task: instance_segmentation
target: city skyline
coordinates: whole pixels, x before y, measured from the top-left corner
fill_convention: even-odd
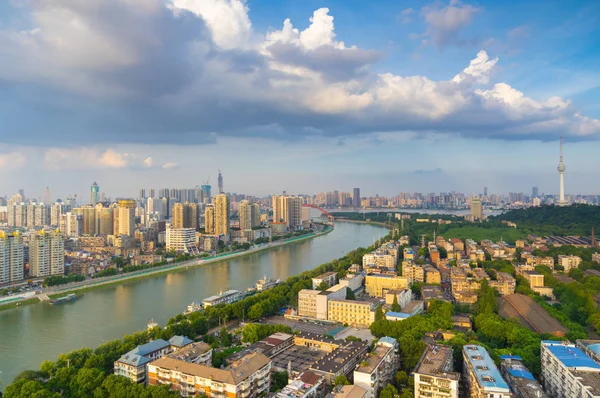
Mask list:
[[[267,0],[227,1],[147,0],[138,14],[133,3],[102,0],[93,9],[54,0],[42,3],[12,2],[0,6],[0,38],[2,42],[0,84],[7,88],[0,97],[6,133],[0,139],[0,164],[5,190],[41,190],[35,184],[41,180],[59,197],[72,192],[68,184],[83,187],[98,179],[107,191],[132,196],[130,180],[138,181],[138,186],[199,184],[210,174],[216,187],[217,169],[227,175],[226,191],[261,195],[285,190],[298,192],[321,191],[335,183],[341,190],[359,186],[369,193],[384,185],[388,196],[395,191],[476,191],[487,185],[491,192],[527,191],[534,185],[544,192],[556,193],[554,144],[563,134],[569,165],[567,192],[598,193],[593,185],[595,150],[589,143],[600,135],[597,82],[598,62],[593,40],[599,29],[591,15],[597,15],[599,4],[589,1],[567,4],[548,4],[530,0],[508,7],[494,2],[366,2],[352,8],[338,0],[322,3],[312,0],[273,9]],[[118,12],[124,23],[115,33],[96,29]],[[157,49],[138,38],[148,36],[155,40]],[[202,46],[215,56],[208,59],[198,48]],[[374,31],[370,27],[373,20],[382,28]]]

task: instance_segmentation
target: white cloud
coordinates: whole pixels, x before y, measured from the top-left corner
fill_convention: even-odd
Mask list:
[[[457,0],[451,0],[447,6],[437,3],[433,5],[423,7],[421,13],[427,25],[426,36],[430,37],[437,48],[442,48],[451,45],[461,44],[460,32],[463,28],[471,24],[473,17],[480,10],[472,5],[464,4]]]
[[[490,60],[486,51],[482,50],[478,52],[478,53],[476,58],[470,61],[470,65],[460,73],[455,76],[452,81],[456,83],[459,83],[471,80],[477,83],[488,83],[490,74],[497,63],[499,59],[497,58]]]
[[[175,163],[171,163],[169,162],[162,165],[162,169],[167,170],[174,169],[178,167],[179,166]]]
[[[19,152],[9,152],[5,153],[0,153],[0,170],[12,170],[19,169],[25,166],[27,162],[27,159],[25,155]]]
[[[147,157],[143,162],[143,165],[148,168],[151,168],[153,164],[152,158],[151,157]]]
[[[51,148],[46,151],[44,157],[45,166],[52,170],[69,169],[93,169],[116,168],[123,168],[127,166],[131,160],[131,155],[127,153],[120,153],[111,148],[104,150],[100,150],[95,148],[83,147],[75,148]]]
[[[415,14],[415,10],[411,8],[406,8],[408,9],[404,9],[397,17],[397,20],[404,24],[411,22],[412,20],[411,15]]]

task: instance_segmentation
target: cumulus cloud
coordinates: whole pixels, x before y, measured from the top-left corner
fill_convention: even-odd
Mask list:
[[[173,168],[174,163],[166,163],[162,165],[156,165],[151,156],[145,157],[139,154],[119,151],[113,148],[104,149],[93,147],[76,147],[74,148],[50,148],[44,150],[44,166],[51,170],[106,169],[131,169],[136,170],[154,168],[161,168],[166,169]]]
[[[421,13],[427,26],[425,36],[429,37],[437,48],[443,48],[450,45],[457,45],[463,43],[463,39],[459,36],[462,29],[471,24],[473,17],[480,9],[468,4],[463,4],[457,0],[451,0],[448,5],[437,3],[433,5],[423,7]]]
[[[170,163],[170,162],[162,165],[162,169],[167,170],[174,169],[178,167],[179,166],[175,163]]]
[[[600,121],[579,114],[570,102],[560,98],[534,99],[505,83],[494,81],[494,71],[500,61],[483,50],[450,80],[434,80],[426,76],[403,76],[392,73],[376,73],[371,66],[382,57],[378,52],[345,43],[336,35],[334,18],[326,7],[313,12],[308,27],[301,31],[287,18],[280,28],[263,33],[253,31],[245,0],[99,0],[87,3],[76,0],[47,0],[27,3],[34,28],[26,32],[0,30],[0,83],[27,87],[33,96],[20,98],[22,114],[0,110],[0,119],[18,133],[2,139],[21,144],[30,136],[53,147],[65,143],[84,146],[76,150],[48,149],[45,160],[52,167],[140,167],[175,168],[175,163],[158,163],[150,157],[95,149],[94,145],[130,142],[183,144],[214,143],[221,137],[258,137],[290,141],[321,135],[344,137],[353,134],[407,133],[416,138],[430,134],[459,134],[475,137],[551,139],[560,133],[584,139],[600,136]],[[448,5],[427,6],[420,11],[428,25],[426,36],[439,48],[462,41],[460,33],[478,11],[475,7],[452,0]],[[30,118],[31,104],[35,104],[36,119]]]
[[[19,169],[26,165],[27,159],[25,155],[19,152],[8,152],[6,153],[0,153],[0,170],[12,170]]]
[[[397,20],[404,24],[408,23],[412,21],[412,15],[415,14],[415,10],[411,8],[406,8],[408,9],[404,9],[397,17]]]

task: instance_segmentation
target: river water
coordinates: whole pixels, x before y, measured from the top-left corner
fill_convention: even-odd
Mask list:
[[[0,312],[0,380],[5,386],[21,371],[27,369],[38,369],[43,360],[55,360],[59,354],[84,347],[94,347],[137,330],[144,329],[151,318],[163,326],[169,318],[184,311],[189,303],[229,289],[245,290],[265,275],[282,279],[300,273],[337,258],[358,247],[366,247],[387,234],[387,230],[377,226],[356,223],[339,222],[330,234],[242,257],[209,264],[96,289],[88,292],[78,301],[56,306],[40,303]]]

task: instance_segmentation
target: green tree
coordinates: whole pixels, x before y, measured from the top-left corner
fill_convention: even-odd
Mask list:
[[[401,307],[398,302],[398,299],[396,294],[394,294],[393,302],[391,308],[391,309],[393,312],[397,312],[401,311]]]
[[[347,287],[346,294],[346,300],[356,300],[356,297],[352,289],[351,289]]]
[[[324,291],[328,289],[330,287],[326,281],[322,281],[317,287],[317,290]]]
[[[334,383],[335,386],[342,385],[349,385],[351,384],[345,375],[340,375],[335,378]]]
[[[387,384],[382,390],[379,396],[379,398],[395,398],[399,397],[399,395],[398,390],[391,384]]]
[[[375,321],[380,321],[385,319],[385,318],[381,304],[379,307],[378,305],[375,315]]]
[[[280,390],[287,386],[288,382],[288,373],[284,371],[285,372],[275,372],[272,377],[272,379],[271,392],[275,392]]]
[[[396,387],[399,388],[404,387],[408,385],[408,376],[405,370],[399,370],[395,375],[394,379]]]

